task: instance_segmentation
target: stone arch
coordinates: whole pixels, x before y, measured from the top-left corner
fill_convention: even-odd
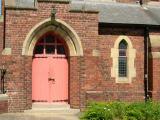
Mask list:
[[[128,45],[128,48],[133,48],[133,46],[130,39],[126,36],[119,36],[117,40],[115,41],[114,48],[118,49],[119,45],[119,43],[123,40],[125,40]]]
[[[73,28],[63,21],[58,19],[56,19],[53,21],[52,22],[50,18],[47,19],[39,23],[33,27],[27,36],[23,44],[22,53],[22,55],[33,56],[33,51],[36,43],[41,36],[47,32],[52,31],[59,34],[65,41],[68,47],[69,51],[69,55],[72,56],[83,56],[83,50],[81,42],[79,37]]]

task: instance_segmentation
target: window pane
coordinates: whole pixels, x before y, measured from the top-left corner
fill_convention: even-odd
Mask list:
[[[41,43],[42,44],[43,43],[44,45],[44,39],[40,39],[38,42],[38,44]]]
[[[63,44],[60,39],[61,38],[56,38],[57,42],[58,43],[59,43]]]
[[[122,49],[120,49],[119,52],[119,56],[126,56],[126,50]]]
[[[47,45],[46,48],[46,54],[55,54],[55,46],[51,45]]]
[[[127,49],[127,44],[125,40],[122,40],[119,45],[119,49]]]
[[[57,48],[57,54],[65,54],[65,49],[63,45],[58,45]]]
[[[43,54],[43,49],[44,49],[43,45],[37,45],[35,49],[35,54]]]
[[[119,77],[127,77],[127,58],[125,57],[119,57]]]
[[[52,35],[48,35],[47,37],[46,35],[46,43],[55,43],[55,39]]]

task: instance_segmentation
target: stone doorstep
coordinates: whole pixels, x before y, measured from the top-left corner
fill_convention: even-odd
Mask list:
[[[53,109],[47,110],[37,110],[39,109],[35,110],[31,109],[32,110],[25,110],[24,113],[27,114],[36,114],[34,115],[39,114],[45,114],[43,115],[48,114],[53,114],[53,115],[55,114],[58,115],[56,114],[61,115],[75,115],[76,116],[80,114],[80,110],[79,109],[75,109],[63,110],[51,110]]]
[[[60,103],[61,102],[50,103],[36,102],[34,103],[32,103],[32,107],[59,107],[63,106],[67,107],[71,106],[69,104],[64,102]]]
[[[78,109],[71,109],[69,104],[65,103],[33,103],[32,105],[32,109],[30,110],[25,110],[24,113],[31,114],[40,114],[38,113],[44,114],[48,113],[52,114],[56,114],[71,115],[76,115],[80,113],[80,110]]]
[[[65,103],[33,103],[32,106],[33,111],[34,110],[38,110],[36,109],[41,110],[45,110],[43,109],[48,110],[66,110],[70,109],[70,105],[69,104],[64,102]]]

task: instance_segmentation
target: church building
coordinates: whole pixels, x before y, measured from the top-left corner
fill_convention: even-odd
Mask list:
[[[124,101],[128,102],[141,101],[145,101],[151,99],[156,101],[160,101],[160,0],[153,1],[145,0],[136,1],[134,0],[0,0],[0,86],[0,113],[11,112],[23,112],[32,109],[34,103],[44,103],[51,104],[56,103],[69,105],[73,109],[84,109],[89,101]]]

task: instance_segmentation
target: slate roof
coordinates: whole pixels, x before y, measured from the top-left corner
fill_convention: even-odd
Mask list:
[[[102,23],[107,23],[124,24],[132,24],[149,25],[160,25],[160,7],[154,6],[144,5],[146,6],[141,6],[138,4],[129,4],[110,2],[105,3],[103,2],[85,2],[81,0],[72,0],[71,5],[71,11],[99,11],[99,22]]]

